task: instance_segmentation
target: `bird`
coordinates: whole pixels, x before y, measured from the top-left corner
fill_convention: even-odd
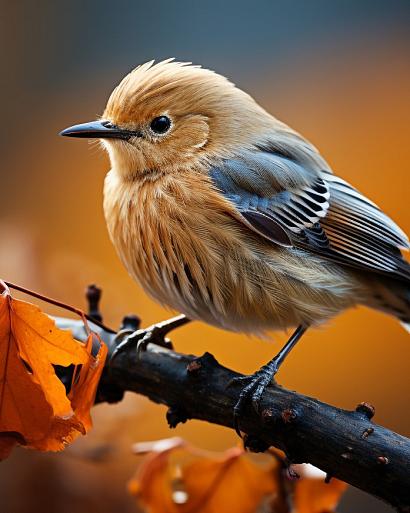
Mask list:
[[[241,389],[233,412],[237,431],[241,412],[250,401],[257,411],[265,389],[273,381],[280,366],[307,329],[320,326],[345,310],[361,304],[394,316],[408,329],[410,325],[410,268],[401,251],[409,249],[408,237],[378,206],[346,181],[336,175],[315,147],[301,135],[269,113],[248,94],[222,75],[197,65],[168,59],[158,62],[146,62],[130,72],[111,93],[101,119],[69,127],[61,132],[63,136],[99,139],[112,164],[104,183],[104,211],[110,237],[121,260],[130,274],[154,300],[181,313],[177,318],[156,327],[160,336],[191,320],[199,320],[223,329],[263,337],[270,331],[294,329],[292,336],[273,359],[253,374],[235,378]]]

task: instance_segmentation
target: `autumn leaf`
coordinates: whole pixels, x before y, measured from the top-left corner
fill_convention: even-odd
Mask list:
[[[77,418],[81,423],[85,431],[88,431],[92,425],[90,410],[94,403],[97,388],[104,366],[108,351],[107,347],[96,333],[90,333],[86,343],[86,348],[89,355],[87,361],[82,367],[80,372],[74,381],[68,397],[71,401],[71,404]],[[95,358],[92,354],[93,346],[100,347]]]
[[[229,513],[253,513],[265,497],[275,492],[277,486],[275,475],[271,470],[272,466],[267,469],[262,468],[253,463],[242,449],[236,448],[230,449],[221,455],[212,455],[194,448],[179,438],[156,442],[136,475],[129,483],[129,491],[136,497],[138,502],[150,513],[218,513],[229,507]],[[172,464],[171,455],[176,451],[182,460],[190,456],[194,459],[182,466]]]
[[[230,513],[248,513],[256,511],[263,498],[275,492],[278,487],[271,467],[264,469],[253,463],[241,448],[232,448],[224,453],[221,458],[200,458],[187,465],[184,469],[184,482],[186,491],[191,500],[191,505],[189,511],[200,511],[204,513],[212,513],[221,511],[222,505],[229,505]]]
[[[169,460],[171,453],[186,446],[185,442],[179,438],[171,438],[173,439],[162,440],[149,444],[143,444],[142,449],[136,449],[137,452],[142,453],[152,450],[148,455],[134,478],[129,481],[128,486],[129,492],[144,506],[148,508],[149,513],[176,513],[179,511],[183,512],[175,498],[175,493],[179,490],[173,490],[173,483],[175,475],[173,477],[173,470]]]
[[[243,449],[233,448],[217,455],[196,448],[180,438],[173,438],[152,442],[137,443],[134,450],[138,454],[146,454],[145,458],[134,477],[130,481],[128,485],[129,492],[135,497],[139,506],[149,513],[219,513],[224,510],[233,513],[245,513],[291,511],[295,513],[329,513],[333,511],[347,485],[333,478],[328,485],[324,480],[325,474],[311,465],[300,465],[296,466],[301,479],[289,479],[283,471],[283,461],[280,453],[274,450],[274,458],[267,456],[267,465],[257,465]],[[289,510],[293,499],[293,507]]]
[[[347,488],[347,484],[337,479],[332,478],[329,483],[325,482],[326,474],[315,467],[311,465],[296,465],[296,471],[301,476],[295,484],[294,499],[293,499],[296,513],[329,513],[334,512],[337,505],[342,495]]]
[[[58,329],[52,319],[45,314],[35,305],[12,298],[7,287],[0,282],[3,289],[0,300],[0,458],[5,457],[16,443],[40,450],[60,450],[79,433],[84,433],[90,426],[89,411],[106,353],[102,344],[99,355],[94,359],[89,347],[75,340],[69,332]],[[65,387],[55,373],[54,365],[64,366],[81,365],[77,383],[73,388],[71,396],[67,397]]]

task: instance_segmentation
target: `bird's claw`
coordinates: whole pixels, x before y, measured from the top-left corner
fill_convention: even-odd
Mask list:
[[[168,349],[172,349],[172,345],[171,341],[165,337],[163,326],[153,325],[145,329],[140,329],[130,333],[129,335],[123,334],[125,335],[123,339],[115,348],[111,356],[111,362],[123,351],[134,346],[136,347],[137,358],[139,358],[142,352],[145,351],[149,343],[153,343],[157,345]]]
[[[141,352],[145,351],[149,343],[157,344],[155,345],[169,349],[174,349],[170,340],[164,336],[166,333],[162,327],[163,326],[153,325],[148,328],[144,330],[138,330],[143,332],[142,339],[136,332],[131,336],[135,335],[138,338],[136,348],[138,357],[141,353]]]
[[[239,383],[244,385],[240,393],[237,401],[233,409],[233,422],[236,433],[241,437],[239,422],[240,418],[243,413],[246,403],[250,400],[255,411],[259,414],[259,407],[262,396],[267,386],[272,383],[274,377],[277,371],[276,365],[268,365],[263,367],[252,375],[233,378],[228,385],[229,387]]]

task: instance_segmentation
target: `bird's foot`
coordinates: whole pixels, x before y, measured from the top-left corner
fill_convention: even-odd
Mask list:
[[[138,358],[142,352],[145,351],[149,343],[153,343],[159,346],[169,349],[173,348],[171,341],[167,338],[161,325],[158,325],[153,325],[145,329],[140,329],[130,333],[131,334],[125,336],[121,342],[116,346],[111,356],[111,362],[121,353],[130,348],[135,347]]]
[[[189,322],[189,321],[185,316],[181,315],[173,318],[153,325],[145,329],[139,329],[135,331],[125,331],[119,332],[120,340],[112,353],[110,361],[112,362],[119,354],[125,350],[135,346],[137,355],[138,358],[142,352],[145,351],[149,343],[152,343],[168,349],[173,349],[172,342],[165,336],[172,330]]]
[[[235,378],[230,382],[229,387],[238,384],[244,385],[243,386],[233,410],[234,429],[240,437],[241,435],[239,425],[239,421],[246,405],[250,400],[253,407],[258,414],[259,412],[259,405],[263,394],[267,386],[273,382],[273,379],[278,370],[277,362],[274,359],[253,374],[248,376],[242,376]]]

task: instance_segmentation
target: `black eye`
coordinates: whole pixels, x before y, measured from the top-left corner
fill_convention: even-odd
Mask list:
[[[163,134],[168,131],[171,125],[171,123],[170,119],[166,116],[161,116],[154,118],[151,122],[150,127],[153,132],[159,134]]]

